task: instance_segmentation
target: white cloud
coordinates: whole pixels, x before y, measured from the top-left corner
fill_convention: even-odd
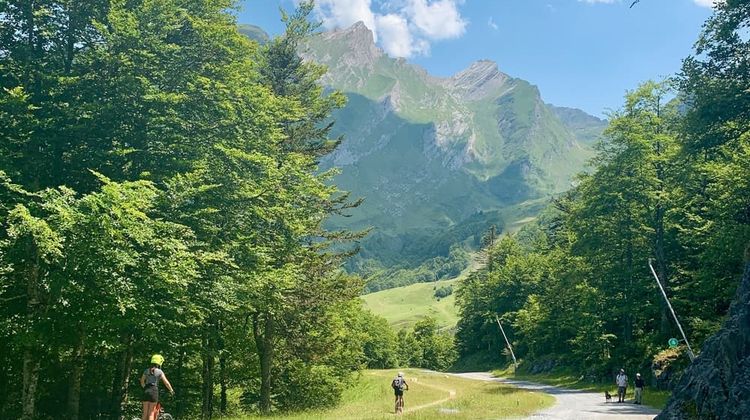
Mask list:
[[[426,54],[429,50],[429,45],[426,41],[414,38],[410,30],[408,22],[402,15],[393,14],[377,15],[376,22],[381,40],[381,45],[388,54],[395,57],[409,57],[418,54]]]
[[[409,57],[416,55],[429,53],[431,41],[435,41],[460,37],[465,33],[468,22],[461,16],[458,6],[465,0],[374,0],[378,7],[374,8],[373,0],[316,0],[316,10],[325,27],[331,29],[348,27],[361,20],[373,33],[374,38],[389,55],[396,57]]]
[[[714,7],[716,3],[723,3],[723,0],[694,0],[694,3],[699,6],[704,7],[710,7],[708,8]]]
[[[716,3],[722,3],[726,0],[692,0],[698,6],[711,8],[715,6]],[[607,4],[620,3],[622,0],[578,0],[576,1],[591,4],[598,4],[596,3]],[[628,0],[629,3],[632,3],[633,0]]]
[[[495,23],[492,16],[490,16],[487,24],[488,24],[489,27],[497,31],[499,28],[497,24],[498,23]]]
[[[430,2],[426,0],[410,0],[406,10],[414,25],[427,37],[434,40],[455,38],[464,34],[467,22],[461,16],[457,8],[457,4],[456,0],[438,0]]]
[[[372,32],[377,41],[376,21],[376,17],[371,8],[371,0],[317,0],[316,5],[320,16],[325,27],[330,29],[348,27],[361,20]]]

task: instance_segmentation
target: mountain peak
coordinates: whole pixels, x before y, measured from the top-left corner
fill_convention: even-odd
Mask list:
[[[359,21],[348,27],[326,32],[328,39],[335,40],[344,40],[351,44],[357,43],[361,46],[374,45],[375,41],[373,32],[367,27],[363,21]]]
[[[323,43],[332,46],[338,45],[344,48],[337,51],[330,51],[329,57],[316,57],[333,68],[343,65],[347,67],[363,67],[368,68],[372,66],[374,62],[384,54],[383,51],[376,46],[373,32],[361,21],[360,21],[347,28],[326,32],[320,34]]]
[[[463,73],[473,71],[488,71],[495,72],[499,73],[499,71],[497,63],[491,60],[486,59],[482,59],[474,62],[468,67],[457,74],[457,75]]]
[[[355,32],[366,31],[371,33],[372,35],[372,31],[368,28],[367,27],[364,22],[360,20],[360,21],[355,22],[352,26],[350,26],[347,30]]]
[[[471,100],[475,100],[480,99],[492,93],[508,80],[508,76],[499,71],[497,63],[490,60],[480,60],[473,63],[467,68],[455,74],[450,80],[450,84],[456,89],[462,92],[464,96]]]

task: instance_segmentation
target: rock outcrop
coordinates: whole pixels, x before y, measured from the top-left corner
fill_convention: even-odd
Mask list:
[[[687,369],[675,389],[665,409],[657,418],[658,420],[709,419],[750,419],[750,263],[748,261],[743,279],[738,290],[736,300],[730,309],[728,318],[720,331],[707,340],[699,356]]]
[[[349,67],[367,68],[371,68],[378,59],[384,55],[383,51],[376,46],[373,32],[366,27],[364,23],[360,21],[347,28],[329,32],[325,32],[321,34],[322,39],[327,43],[332,44],[340,43],[345,46],[345,53],[335,58],[337,60],[342,60],[339,64],[343,64]]]
[[[466,69],[456,74],[449,80],[450,86],[461,93],[467,100],[477,100],[497,92],[497,89],[503,85],[510,77],[500,72],[496,63],[489,60],[481,60],[474,63]]]

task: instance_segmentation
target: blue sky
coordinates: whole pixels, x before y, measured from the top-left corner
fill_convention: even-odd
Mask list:
[[[678,71],[683,58],[689,54],[705,20],[711,15],[710,0],[641,0],[634,8],[629,8],[631,0],[318,0],[318,17],[328,28],[343,27],[360,20],[376,33],[378,44],[391,55],[405,57],[437,76],[448,76],[481,59],[495,60],[503,72],[538,85],[545,101],[558,105],[576,107],[598,116],[620,106],[625,92],[645,80],[662,78]],[[279,17],[279,6],[289,10],[294,7],[293,0],[244,0],[238,18],[239,22],[259,25],[274,36],[284,30]]]

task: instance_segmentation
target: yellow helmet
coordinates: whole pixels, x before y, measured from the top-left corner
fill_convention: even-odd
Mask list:
[[[162,365],[164,361],[164,357],[159,354],[154,354],[151,358],[151,359],[150,363],[155,364],[160,366]]]

